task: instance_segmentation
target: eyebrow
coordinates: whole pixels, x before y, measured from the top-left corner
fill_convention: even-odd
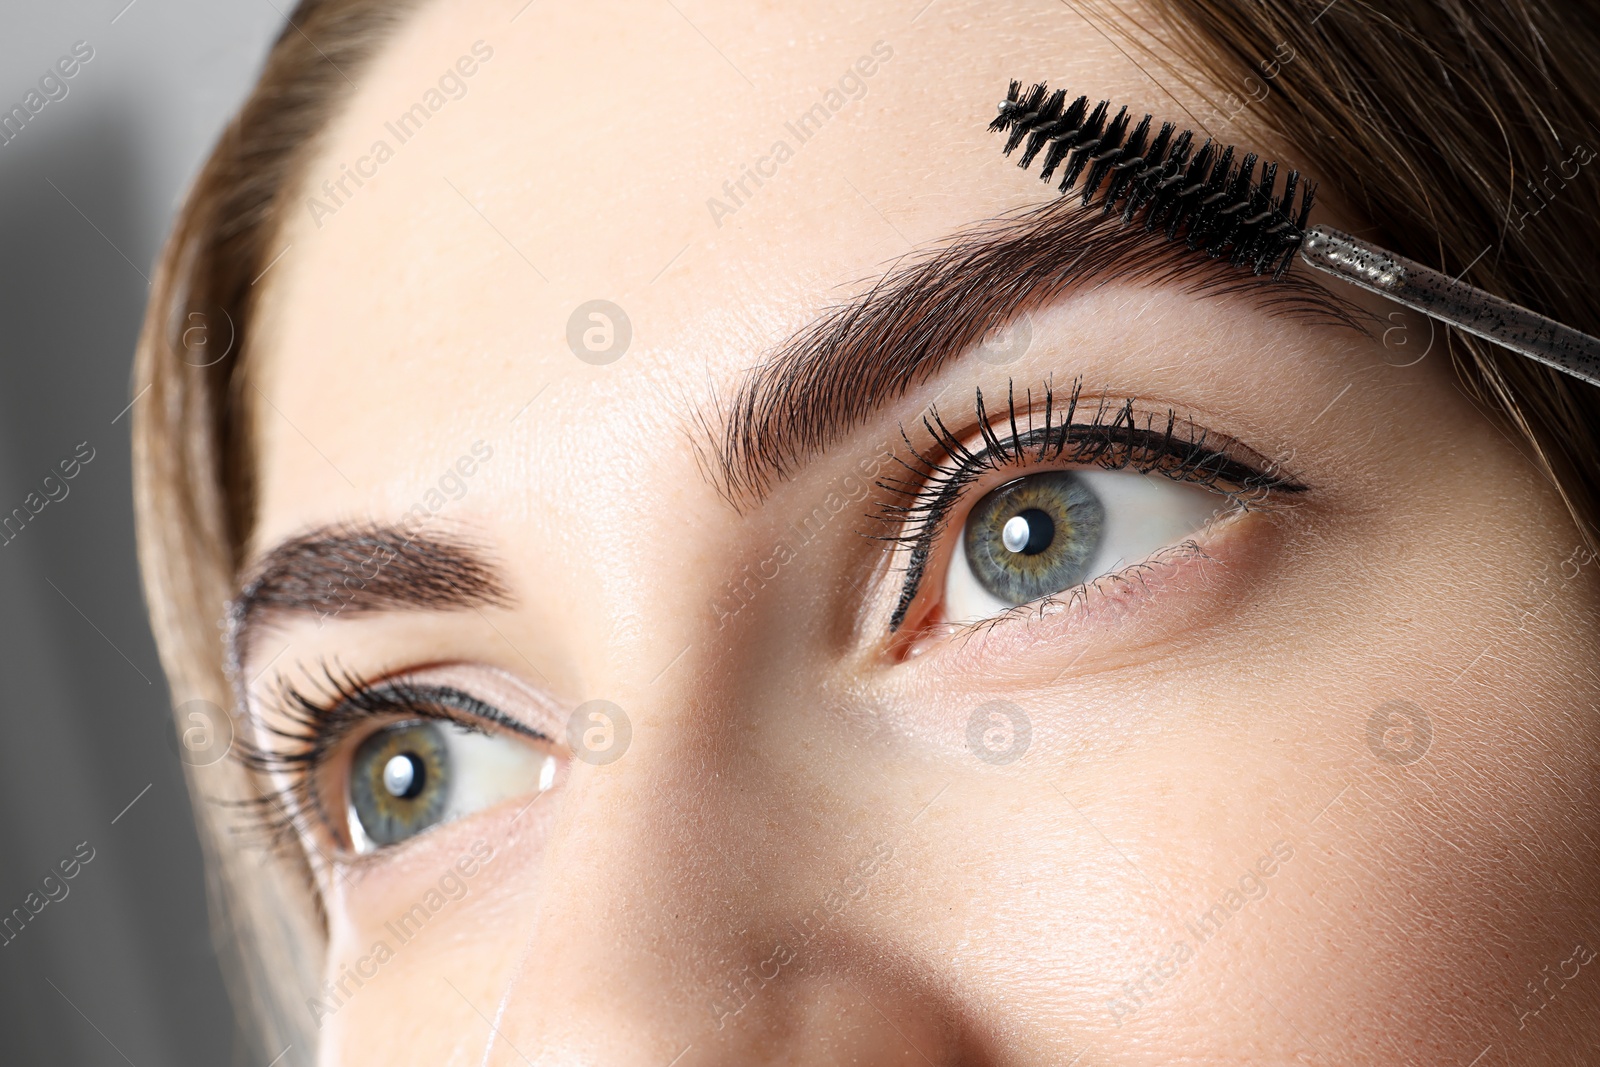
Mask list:
[[[1176,285],[1198,295],[1246,294],[1265,310],[1361,330],[1362,311],[1309,278],[1259,276],[1178,242],[1063,198],[973,227],[926,252],[912,254],[852,300],[833,306],[789,338],[743,376],[721,418],[713,466],[724,495],[737,506],[756,502],[884,405],[938,373],[991,330],[1074,289],[1115,280]],[[228,662],[238,669],[260,632],[290,616],[333,618],[401,610],[449,611],[514,605],[503,572],[482,548],[461,537],[415,535],[397,524],[327,525],[278,543],[258,560],[227,612]]]
[[[737,508],[761,501],[777,481],[786,479],[886,404],[926,381],[996,328],[1071,291],[1117,280],[1175,285],[1197,295],[1242,294],[1266,311],[1359,330],[1367,313],[1304,275],[1262,276],[1138,225],[1124,225],[1118,215],[1082,207],[1074,196],[1003,216],[960,233],[931,250],[913,254],[855,298],[829,308],[748,371],[723,409],[699,417],[713,442],[712,470],[725,497]]]
[[[445,611],[513,605],[504,573],[485,551],[464,538],[408,533],[401,525],[375,524],[324,526],[280,542],[261,557],[228,608],[229,661],[236,667],[245,661],[256,634],[289,616],[314,616],[324,620],[345,615],[365,615],[401,609]]]

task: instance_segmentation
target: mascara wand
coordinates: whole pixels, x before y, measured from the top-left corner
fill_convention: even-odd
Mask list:
[[[1009,155],[1026,142],[1018,165],[1027,169],[1043,151],[1040,180],[1050,181],[1061,168],[1060,193],[1080,183],[1085,207],[1099,199],[1106,214],[1119,211],[1124,225],[1142,217],[1142,227],[1262,274],[1284,275],[1297,257],[1309,266],[1593,384],[1600,385],[1600,340],[1418,263],[1327,226],[1307,226],[1316,188],[1291,169],[1280,193],[1275,193],[1277,165],[1251,153],[1234,162],[1235,149],[1208,139],[1196,149],[1194,133],[1166,122],[1151,137],[1152,119],[1148,114],[1131,130],[1126,106],[1110,117],[1106,100],[1090,109],[1085,95],[1068,104],[1064,89],[1051,93],[1043,82],[1026,89],[1014,80],[989,130],[1009,133],[1003,150]]]

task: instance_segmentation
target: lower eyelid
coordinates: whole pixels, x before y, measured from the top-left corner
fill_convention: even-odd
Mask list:
[[[1229,614],[1220,609],[1239,602],[1254,569],[1274,541],[1271,524],[1246,534],[1241,524],[1253,510],[1237,509],[1214,520],[1200,536],[1168,546],[1141,562],[1057,595],[1009,608],[1002,614],[964,625],[941,624],[898,634],[886,649],[896,664],[951,679],[986,677],[997,671],[1033,678],[1040,685],[1057,683],[1067,668],[1080,675],[1145,663],[1147,655],[1170,655],[1170,651],[1144,652],[1174,640],[1192,641],[1198,631]]]

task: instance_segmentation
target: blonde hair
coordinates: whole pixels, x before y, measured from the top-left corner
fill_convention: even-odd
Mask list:
[[[1389,248],[1448,270],[1589,333],[1600,333],[1600,308],[1589,290],[1600,233],[1600,179],[1576,180],[1548,193],[1548,205],[1519,227],[1529,176],[1542,178],[1593,130],[1588,117],[1599,113],[1600,9],[1574,0],[1391,0],[1380,7],[1357,0],[1298,0],[1272,5],[1236,0],[1188,0],[1155,9],[1158,22],[1135,33],[1121,12],[1083,11],[1185,79],[1190,71],[1214,84],[1244,86],[1279,64],[1260,108],[1302,155],[1288,162],[1319,173],[1329,189],[1372,222]],[[386,0],[302,0],[272,49],[255,90],[216,146],[191,190],[161,256],[137,353],[133,437],[140,561],[156,638],[176,704],[198,698],[235,710],[220,621],[238,585],[254,517],[254,480],[241,371],[250,358],[256,279],[269,263],[291,185],[331,119],[354,92],[349,84],[416,4]],[[263,859],[234,838],[234,807],[268,794],[250,770],[232,759],[188,772],[208,864],[217,937],[237,1000],[267,1056],[315,1045],[307,999],[318,987],[325,944],[324,916],[298,852]],[[1446,344],[1472,396],[1512,427],[1540,469],[1559,486],[1587,539],[1600,505],[1600,393],[1536,364],[1459,336]],[[204,359],[194,345],[197,320],[208,334]],[[1296,55],[1284,70],[1280,43]]]

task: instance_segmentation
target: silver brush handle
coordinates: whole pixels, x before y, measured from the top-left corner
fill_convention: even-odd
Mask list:
[[[1590,383],[1600,386],[1600,340],[1415,262],[1341,232],[1320,226],[1308,230],[1300,250],[1301,258],[1311,266],[1443,322],[1517,352]]]

